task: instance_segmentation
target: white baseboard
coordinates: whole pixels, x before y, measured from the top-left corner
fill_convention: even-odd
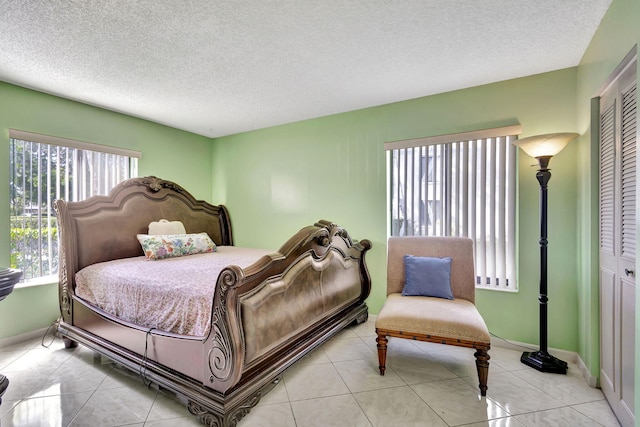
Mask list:
[[[591,376],[591,373],[582,359],[581,359],[578,354],[577,359],[577,365],[580,370],[582,378],[586,381],[589,386],[593,388],[599,388],[599,381],[598,377]]]
[[[525,343],[509,340],[508,341],[503,339],[492,336],[492,338],[498,338],[496,339],[492,339],[491,344],[493,346],[515,350],[522,351],[528,351],[525,349],[532,349],[529,351],[535,351],[539,348],[536,344]],[[549,348],[548,352],[554,356],[560,359],[570,363],[577,363],[578,357],[577,353],[561,349]]]
[[[18,335],[2,339],[0,339],[0,347],[7,347],[37,338],[42,338],[49,328],[43,328]]]
[[[598,379],[597,377],[592,376],[589,370],[584,362],[577,353],[560,349],[550,348],[549,353],[567,362],[576,364],[580,372],[580,375],[591,388],[599,388]],[[535,351],[538,347],[537,345],[512,341],[511,340],[507,341],[499,338],[497,339],[492,339],[492,346],[507,348],[520,351],[526,351],[525,348],[533,349]],[[497,337],[493,336],[491,337],[495,338]]]

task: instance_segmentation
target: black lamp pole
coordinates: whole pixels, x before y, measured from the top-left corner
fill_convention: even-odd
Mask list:
[[[566,374],[567,370],[567,363],[553,356],[548,353],[547,332],[548,327],[547,316],[547,247],[548,243],[547,236],[547,184],[551,177],[550,171],[548,167],[549,162],[552,156],[542,156],[537,157],[540,169],[536,172],[536,177],[540,185],[540,268],[539,299],[540,314],[539,319],[540,347],[538,351],[532,352],[524,352],[521,357],[521,362],[540,371],[544,372]]]

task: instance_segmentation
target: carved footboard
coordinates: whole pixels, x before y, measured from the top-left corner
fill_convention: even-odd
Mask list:
[[[251,378],[258,371],[281,371],[329,338],[343,326],[355,320],[366,321],[367,311],[364,301],[370,293],[370,279],[364,258],[365,253],[372,245],[366,240],[355,244],[343,228],[328,222],[320,222],[302,230],[280,249],[279,256],[266,257],[246,271],[231,266],[221,273],[216,290],[211,334],[206,345],[211,347],[207,363],[211,373],[208,386],[223,393]]]

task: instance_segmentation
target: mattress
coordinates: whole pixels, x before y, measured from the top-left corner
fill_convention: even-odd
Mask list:
[[[117,260],[90,265],[79,271],[75,276],[76,282],[75,294],[82,299],[119,318],[145,328],[152,328],[184,335],[197,336],[206,336],[209,332],[215,285],[219,274],[226,266],[235,265],[246,268],[263,256],[274,252],[268,250],[230,246],[218,246],[216,252],[199,254],[158,260],[147,260],[144,256]]]

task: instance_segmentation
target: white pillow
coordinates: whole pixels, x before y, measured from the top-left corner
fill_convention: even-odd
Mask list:
[[[161,219],[158,221],[154,221],[149,224],[148,233],[150,235],[171,235],[186,234],[185,227],[181,221],[169,221],[166,219]]]

